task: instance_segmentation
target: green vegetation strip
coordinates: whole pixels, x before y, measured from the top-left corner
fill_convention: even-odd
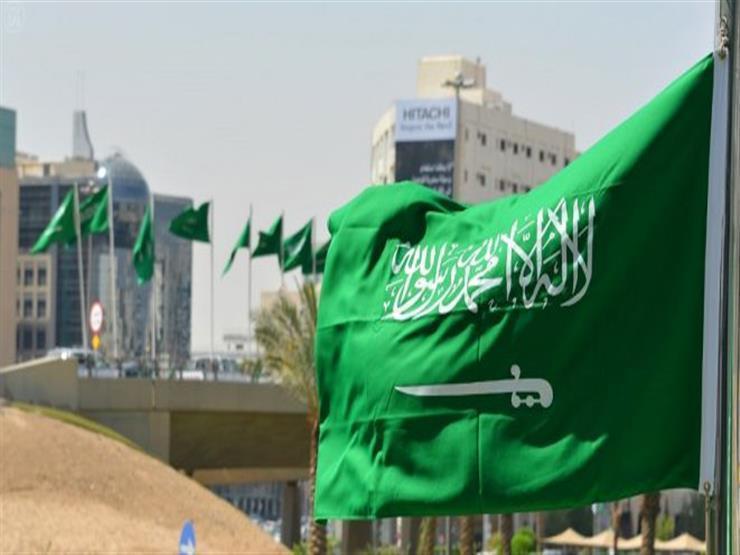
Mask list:
[[[105,426],[83,417],[75,413],[58,409],[20,402],[12,402],[11,406],[18,409],[37,414],[64,422],[104,436],[121,443],[131,448],[142,451],[140,447],[132,441],[111,429]]]

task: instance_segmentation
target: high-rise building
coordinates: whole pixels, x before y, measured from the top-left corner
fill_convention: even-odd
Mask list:
[[[169,224],[174,217],[193,204],[191,198],[154,194],[155,272],[153,283],[156,288],[156,343],[157,357],[163,367],[181,368],[190,357],[192,266],[192,243],[169,233]]]
[[[16,297],[15,293],[16,273],[15,261],[17,253],[18,233],[18,182],[15,168],[16,140],[16,112],[0,106],[0,367],[14,362],[16,355],[16,331],[14,323],[16,318]]]
[[[511,104],[498,92],[487,88],[485,65],[458,56],[422,57],[418,67],[416,98],[398,101],[383,114],[372,132],[371,177],[373,184],[413,179],[465,203],[480,202],[508,194],[527,191],[541,183],[572,161],[576,155],[574,134],[514,115]]]

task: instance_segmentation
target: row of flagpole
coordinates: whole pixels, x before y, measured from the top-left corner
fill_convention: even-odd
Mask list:
[[[86,310],[92,293],[85,288],[91,283],[92,245],[90,234],[107,231],[110,260],[109,274],[110,284],[110,303],[112,327],[112,353],[115,363],[120,362],[120,344],[118,334],[117,277],[113,200],[113,185],[110,173],[103,165],[98,174],[99,179],[107,176],[107,184],[81,202],[80,186],[76,182],[31,250],[32,254],[45,251],[52,243],[59,242],[69,245],[74,237],[77,253],[79,298],[82,344],[87,348],[91,345]],[[251,240],[253,209],[250,203],[248,220],[232,252],[223,274],[230,269],[238,249],[245,247],[248,251],[247,325],[247,342],[250,346],[253,338],[252,319],[252,264],[255,257],[277,254],[282,286],[284,286],[285,272],[300,266],[304,275],[315,281],[321,271],[318,267],[318,256],[325,258],[328,242],[317,250],[315,240],[315,222],[313,218],[296,233],[284,239],[283,234],[284,211],[266,232],[260,232],[256,249]],[[215,363],[215,282],[214,257],[215,213],[212,199],[196,209],[189,207],[169,222],[169,232],[184,239],[210,243],[210,358]],[[150,195],[145,213],[140,225],[132,255],[132,260],[140,285],[148,282],[156,273],[154,219],[155,209],[153,195]],[[157,358],[157,280],[155,278],[150,296],[151,314],[151,355],[154,362]],[[83,259],[82,237],[88,234],[87,279]],[[89,208],[92,214],[86,213],[83,227],[83,212]]]

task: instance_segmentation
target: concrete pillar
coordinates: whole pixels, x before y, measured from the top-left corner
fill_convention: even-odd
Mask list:
[[[372,546],[372,522],[367,520],[342,521],[341,544],[341,553],[344,555],[353,555],[367,550],[368,546]]]
[[[415,555],[417,550],[421,519],[417,517],[403,517],[401,520],[401,524],[399,533],[401,553],[405,555]]]
[[[282,510],[281,543],[290,549],[301,540],[300,535],[300,498],[298,484],[296,481],[285,482],[282,498]]]

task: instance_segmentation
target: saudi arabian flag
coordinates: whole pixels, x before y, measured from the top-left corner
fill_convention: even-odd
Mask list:
[[[251,216],[231,251],[229,259],[222,273],[222,277],[230,270],[238,250],[242,248],[250,249],[251,231]]]
[[[317,327],[317,375],[320,400],[320,423],[315,517],[320,519],[519,512],[578,506],[669,488],[696,487],[712,470],[711,453],[712,420],[711,377],[717,366],[717,322],[718,292],[724,182],[709,171],[714,62],[708,56],[562,171],[531,192],[470,207],[421,186],[410,183],[371,187],[330,217],[332,241],[324,277]]]
[[[75,228],[75,194],[73,188],[67,194],[54,215],[40,236],[30,250],[30,254],[36,254],[44,252],[54,243],[70,244],[75,241],[77,236]]]
[[[257,246],[252,254],[253,257],[265,256],[275,254],[281,259],[282,227],[283,217],[281,215],[266,232],[259,232]]]
[[[305,276],[313,273],[320,274],[324,272],[327,254],[329,249],[330,241],[327,241],[320,247],[316,251],[314,255],[315,259],[315,268],[313,260],[302,265],[302,272]]]
[[[182,212],[171,221],[169,229],[171,233],[184,239],[209,243],[210,239],[208,221],[208,217],[210,202],[205,202],[196,209],[189,207]]]
[[[80,219],[81,235],[96,234],[108,231],[108,186],[106,185],[80,203]]]
[[[152,218],[150,206],[147,206],[145,214],[140,226],[136,242],[133,249],[132,258],[138,282],[141,285],[149,281],[153,275],[155,255],[154,246],[154,235],[152,223]]]
[[[284,260],[283,267],[283,271],[289,271],[300,266],[301,268],[306,264],[312,265],[313,255],[312,234],[313,220],[311,220],[297,232],[286,239],[283,244],[283,254]]]

